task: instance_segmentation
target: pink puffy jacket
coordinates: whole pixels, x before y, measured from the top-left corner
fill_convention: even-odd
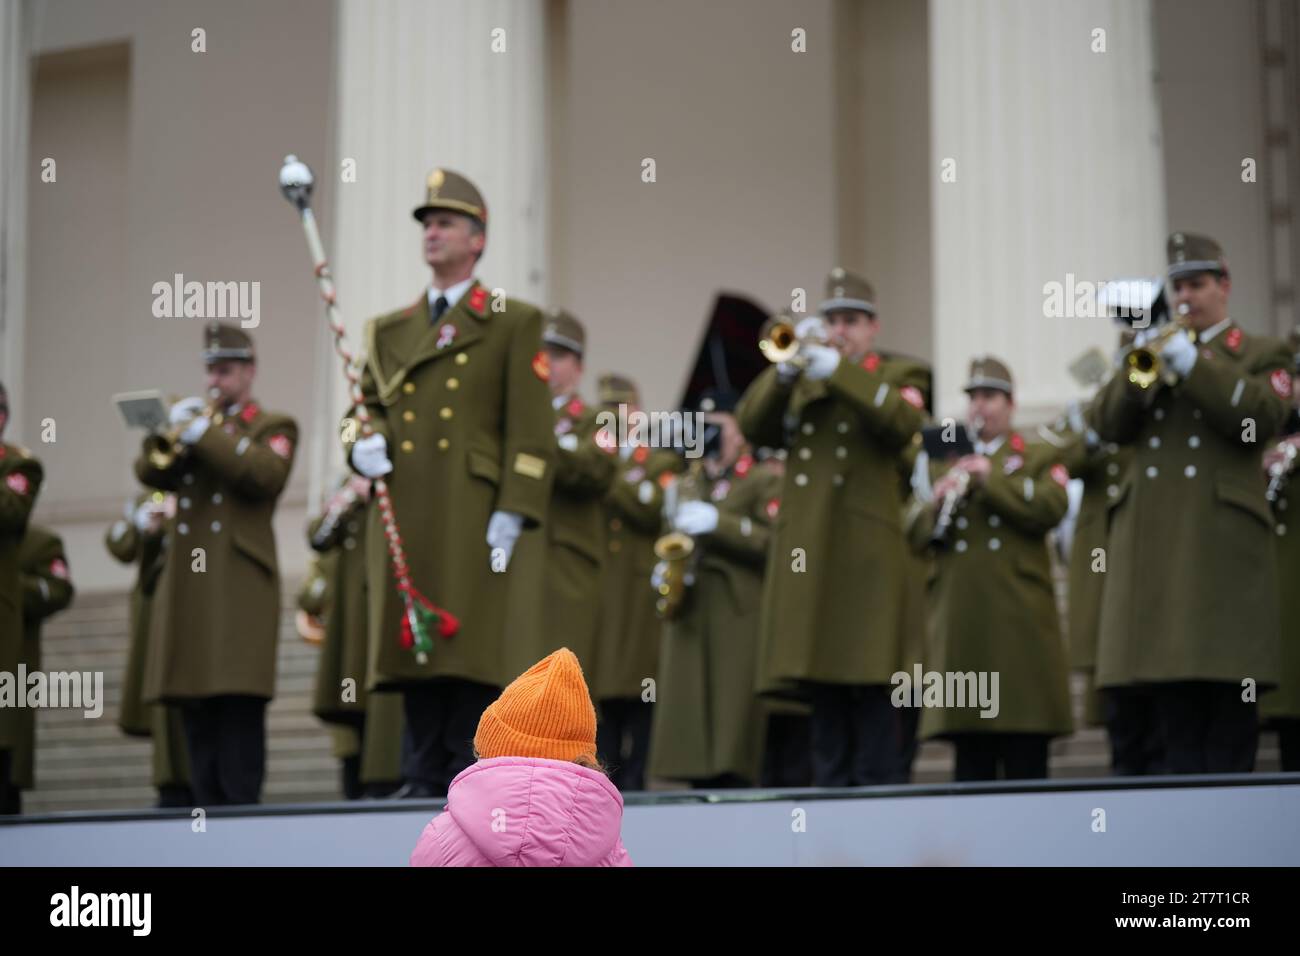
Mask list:
[[[450,785],[446,809],[426,826],[410,858],[412,866],[633,866],[620,838],[623,801],[616,787],[600,772],[569,762],[538,758],[502,757],[481,760],[457,775]]]

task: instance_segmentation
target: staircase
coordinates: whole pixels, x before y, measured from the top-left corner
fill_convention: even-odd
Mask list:
[[[80,710],[44,710],[37,713],[37,789],[24,794],[24,811],[34,813],[152,807],[156,796],[151,783],[151,741],[124,736],[116,726],[128,643],[128,595],[122,591],[78,595],[72,607],[50,619],[43,630],[43,671],[103,671],[105,708],[100,719],[85,719]],[[313,681],[319,652],[296,636],[292,612],[298,581],[284,583],[278,655],[277,694],[268,711],[268,766],[263,798],[266,803],[300,803],[340,799],[339,773],[327,729],[310,712]],[[1056,778],[1107,776],[1110,750],[1102,728],[1084,728],[1051,744],[1051,775]],[[914,769],[914,783],[939,783],[952,779],[952,747],[934,741],[921,746]],[[1279,765],[1275,736],[1263,735],[1257,770],[1276,771]],[[1082,678],[1072,679],[1076,726],[1082,727]],[[665,781],[652,782],[651,790],[678,789],[678,785]]]
[[[23,793],[25,813],[152,807],[153,803],[151,740],[126,736],[117,728],[128,642],[128,593],[106,592],[78,596],[70,608],[48,620],[42,632],[42,671],[103,671],[105,707],[99,719],[86,719],[79,709],[37,711],[36,790]],[[267,776],[262,799],[275,803],[318,801],[340,799],[338,762],[331,754],[331,740],[326,728],[309,712],[318,651],[301,640],[294,629],[292,609],[298,581],[286,582],[283,597],[278,654],[277,695],[268,709]]]

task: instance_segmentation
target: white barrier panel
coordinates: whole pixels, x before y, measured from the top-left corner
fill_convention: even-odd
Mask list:
[[[624,811],[624,844],[638,866],[1031,865],[1046,866],[1294,866],[1300,863],[1300,774],[1205,778],[1147,778],[1140,786],[1128,781],[881,788],[852,791],[741,791],[632,795]],[[200,833],[190,813],[173,811],[88,815],[69,814],[0,823],[0,864],[42,866],[404,865],[423,827],[437,811],[437,803],[369,803],[215,810],[205,815]]]

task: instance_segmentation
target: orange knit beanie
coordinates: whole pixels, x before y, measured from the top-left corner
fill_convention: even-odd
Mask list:
[[[571,761],[581,756],[595,757],[596,715],[578,659],[568,648],[561,648],[540,661],[514,680],[482,714],[474,741],[478,757],[485,759],[504,756],[532,757]]]

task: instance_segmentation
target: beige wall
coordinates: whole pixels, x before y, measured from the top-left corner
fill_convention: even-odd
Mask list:
[[[1149,4],[1140,0],[1037,0],[1031,3],[996,0],[930,0],[931,105],[935,318],[936,409],[942,414],[964,414],[966,402],[960,390],[973,355],[991,353],[1007,361],[1016,379],[1020,420],[1025,425],[1054,414],[1080,391],[1067,373],[1068,363],[1090,346],[1113,350],[1117,337],[1109,318],[1046,315],[1044,289],[1046,283],[1099,282],[1122,276],[1155,274],[1163,262],[1164,214],[1158,114],[1153,77]],[[1105,30],[1105,52],[1093,52],[1095,29]],[[944,181],[941,163],[953,160],[956,180]]]
[[[1257,4],[1235,0],[1154,0],[1169,231],[1179,229],[1212,234],[1223,246],[1233,274],[1230,312],[1247,330],[1274,333],[1268,305],[1268,165],[1265,161]],[[1252,184],[1241,182],[1241,162],[1251,156],[1259,162],[1259,180]]]
[[[881,318],[880,347],[931,360],[933,352],[930,168],[928,5],[910,0],[837,0],[835,5],[836,143],[836,184],[837,260],[848,268],[863,271],[875,285]]]
[[[628,0],[571,0],[556,19],[557,78],[551,125],[553,185],[552,297],[584,321],[589,329],[588,394],[600,370],[621,369],[640,382],[648,408],[674,406],[717,290],[748,293],[770,308],[789,307],[791,288],[804,286],[814,307],[836,248],[831,1],[728,0],[706,3],[672,0],[650,4]],[[641,182],[641,161],[650,156],[657,162],[657,183]],[[791,53],[791,30],[807,30],[808,53]]]
[[[109,565],[98,536],[135,486],[130,467],[139,436],[126,431],[109,399],[113,392],[146,388],[191,395],[202,389],[201,320],[154,318],[152,284],[182,272],[188,280],[261,282],[261,325],[252,331],[260,354],[257,396],[263,404],[308,420],[314,407],[315,351],[323,325],[300,230],[276,186],[277,169],[286,151],[326,156],[331,74],[331,7],[311,0],[199,2],[53,0],[36,8],[36,51],[43,55],[118,42],[130,46],[130,76],[72,78],[35,94],[32,156],[51,151],[58,163],[58,183],[41,184],[37,164],[29,169],[29,244],[49,253],[29,256],[24,394],[14,398],[29,443],[41,419],[52,415],[58,423],[57,443],[34,449],[45,459],[49,481],[38,505],[37,518],[66,533],[79,585],[88,589],[122,584],[127,572]],[[301,450],[278,520],[282,564],[297,569],[304,563],[303,520],[310,448]],[[191,52],[191,29],[206,29],[207,52]],[[113,145],[107,157],[98,155],[97,143]],[[40,115],[48,95],[54,112]]]

